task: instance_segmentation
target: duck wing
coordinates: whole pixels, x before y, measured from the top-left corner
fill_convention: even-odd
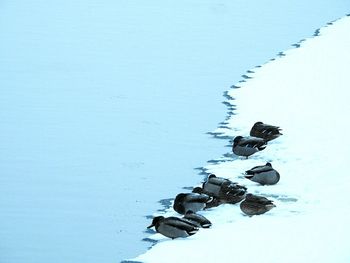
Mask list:
[[[238,192],[245,191],[248,189],[244,186],[240,185],[237,183],[229,182],[231,183],[226,183],[221,186],[221,192],[231,192],[233,193]]]
[[[250,136],[254,136],[257,137],[262,138],[268,141],[275,139],[281,135],[282,135],[281,130],[282,129],[278,126],[271,125],[260,123],[259,124],[255,124],[252,128],[250,132]]]
[[[230,180],[225,178],[219,177],[213,177],[211,178],[210,178],[206,181],[209,183],[220,186],[221,185],[226,182],[230,182]]]
[[[247,188],[243,186],[236,184],[232,184],[230,185],[224,186],[222,187],[220,192],[219,195],[220,200],[224,203],[231,203],[233,204],[238,202],[244,199],[246,194]]]
[[[268,133],[273,134],[280,134],[281,129],[280,127],[266,124],[265,124],[263,125],[262,126],[262,132],[265,133],[270,134]]]
[[[169,217],[164,219],[163,223],[169,226],[175,227],[175,228],[183,230],[187,232],[189,232],[198,231],[198,227],[186,220],[180,218],[174,217]]]
[[[187,195],[185,200],[187,201],[185,202],[194,203],[205,203],[210,202],[212,198],[209,195],[205,194],[200,194],[192,193]]]
[[[264,172],[272,171],[274,169],[270,166],[266,165],[261,165],[263,166],[256,166],[245,172],[247,176],[248,175],[252,175]]]
[[[245,137],[240,140],[238,144],[238,145],[242,147],[259,148],[265,146],[267,144],[265,140],[261,138],[254,137],[248,136],[250,137]]]
[[[260,197],[258,201],[259,204],[266,205],[272,205],[273,203],[273,201],[268,199],[264,197]]]
[[[274,202],[262,196],[252,195],[248,195],[246,198],[247,201],[250,202],[259,204],[264,205],[274,204],[272,203]]]
[[[185,216],[184,215],[184,219],[186,219],[196,224],[200,224],[198,225],[204,228],[209,228],[212,224],[207,218],[201,215],[191,212],[187,212]]]

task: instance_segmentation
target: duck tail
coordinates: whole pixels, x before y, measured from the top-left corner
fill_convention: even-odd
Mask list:
[[[199,229],[199,228],[196,227],[191,230],[189,231],[188,232],[189,235],[193,235],[197,233]]]
[[[264,144],[264,145],[258,147],[259,152],[260,151],[265,149],[267,145],[268,144]]]

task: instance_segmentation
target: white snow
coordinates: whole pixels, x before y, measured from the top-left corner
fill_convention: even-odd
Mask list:
[[[207,166],[208,172],[227,178],[247,186],[249,192],[261,194],[273,200],[278,207],[263,215],[250,217],[244,216],[237,205],[224,205],[201,212],[213,223],[212,229],[202,229],[195,235],[185,239],[170,240],[158,234],[149,237],[160,241],[151,249],[133,260],[145,262],[236,262],[284,262],[350,262],[350,229],[348,225],[350,221],[350,202],[348,196],[350,182],[347,167],[350,160],[350,144],[346,137],[350,127],[348,119],[350,115],[349,97],[350,72],[349,68],[350,54],[350,17],[346,16],[330,25],[321,29],[319,36],[308,39],[301,43],[301,47],[286,51],[284,56],[279,57],[253,70],[249,80],[237,83],[238,89],[232,89],[227,93],[235,99],[227,101],[236,107],[235,115],[231,114],[227,122],[227,127],[216,130],[224,136],[248,135],[250,128],[257,121],[281,126],[284,135],[270,143],[265,150],[254,155],[248,159],[223,157],[221,162]],[[242,173],[256,165],[261,165],[268,161],[272,162],[274,168],[280,172],[281,180],[276,186],[262,186],[243,178]],[[173,211],[169,210],[166,215],[177,215]]]

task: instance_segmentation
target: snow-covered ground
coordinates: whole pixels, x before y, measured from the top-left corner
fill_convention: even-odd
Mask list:
[[[350,160],[350,144],[347,139],[347,132],[350,128],[348,119],[350,115],[349,96],[350,72],[349,68],[350,54],[350,17],[347,16],[328,25],[315,33],[316,37],[312,37],[300,43],[300,47],[289,50],[260,67],[255,68],[248,74],[249,78],[236,84],[228,93],[228,103],[235,108],[229,115],[225,126],[215,131],[222,137],[248,134],[251,127],[256,121],[279,125],[283,128],[283,136],[269,143],[268,147],[247,160],[226,155],[216,163],[206,167],[207,171],[246,185],[249,192],[261,194],[273,200],[277,207],[264,215],[249,217],[243,215],[238,205],[224,205],[201,212],[214,223],[211,229],[202,229],[195,235],[185,239],[170,240],[158,234],[154,234],[150,238],[160,241],[146,253],[133,260],[145,262],[249,262],[350,262],[350,228],[348,224],[350,220],[348,191],[350,184],[347,168]],[[281,180],[276,186],[260,186],[243,178],[241,173],[254,166],[267,162],[272,162],[274,168],[280,172]],[[166,214],[175,215],[170,209]]]

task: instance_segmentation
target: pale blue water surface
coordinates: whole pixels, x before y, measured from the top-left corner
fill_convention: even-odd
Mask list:
[[[226,152],[225,141],[212,139],[206,132],[213,130],[226,114],[222,93],[247,70],[266,61],[299,40],[312,35],[313,31],[329,22],[346,14],[350,9],[349,0],[302,1],[190,0],[167,1],[81,0],[35,0],[31,1],[2,0],[0,6],[0,263],[35,263],[76,262],[93,263],[118,262],[144,252],[150,244],[140,240],[146,237],[145,228],[151,221],[144,216],[155,213],[161,206],[157,200],[174,197],[183,187],[197,184],[203,178],[193,169]]]

